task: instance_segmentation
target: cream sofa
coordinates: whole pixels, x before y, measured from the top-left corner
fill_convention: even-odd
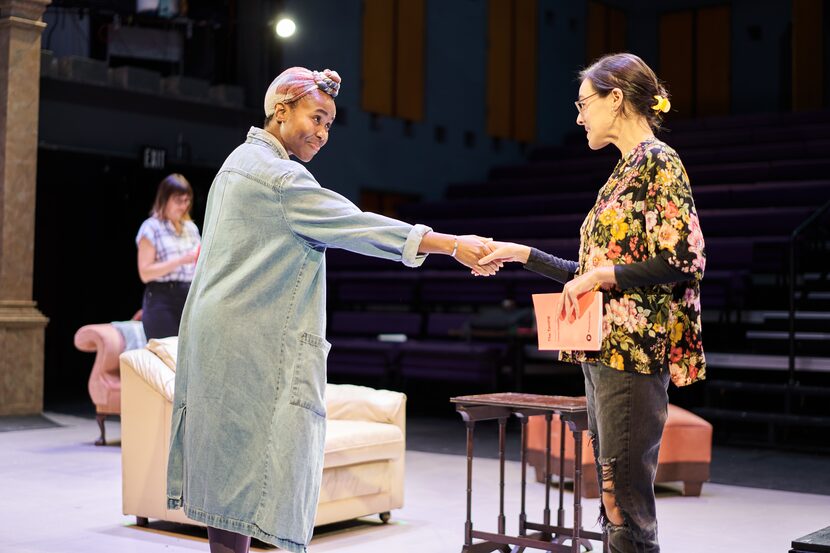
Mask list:
[[[400,393],[358,386],[329,384],[327,388],[327,430],[323,476],[315,526],[376,514],[385,522],[389,519],[389,511],[403,507],[406,396]],[[149,519],[198,524],[185,516],[182,510],[168,510],[166,504],[166,470],[169,447],[173,392],[174,388],[177,338],[153,340],[144,348],[124,352],[120,357],[122,391],[121,404],[123,513],[137,517],[137,524],[146,525]]]

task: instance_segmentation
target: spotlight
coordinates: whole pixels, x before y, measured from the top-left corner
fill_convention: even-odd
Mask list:
[[[276,23],[275,30],[276,34],[281,38],[287,38],[293,36],[296,30],[296,26],[293,20],[286,18],[282,18]]]

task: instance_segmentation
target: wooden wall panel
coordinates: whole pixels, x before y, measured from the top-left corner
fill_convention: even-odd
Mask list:
[[[659,40],[660,51],[658,77],[667,82],[672,102],[672,111],[676,110],[679,117],[689,117],[693,115],[694,78],[693,51],[693,34],[694,12],[689,11],[664,14],[660,17]]]
[[[514,69],[514,80],[513,109],[514,127],[513,138],[523,142],[532,142],[535,138],[536,124],[537,82],[537,33],[538,26],[537,11],[537,0],[516,0],[514,35],[515,44],[513,65]]]
[[[603,55],[607,53],[606,47],[607,31],[607,13],[608,9],[606,6],[595,1],[588,1],[586,29],[586,64],[591,64]]]
[[[607,17],[608,21],[607,28],[607,53],[617,53],[626,51],[627,37],[627,21],[625,13],[622,10],[614,8],[608,8],[608,12]]]
[[[493,137],[510,138],[512,133],[511,117],[512,95],[512,70],[513,50],[512,35],[513,23],[512,0],[488,0],[487,80],[486,104],[487,108],[487,133]]]
[[[393,115],[394,109],[394,70],[394,2],[389,0],[364,0],[363,24],[362,71],[362,106],[365,111],[382,115]]]
[[[622,52],[626,51],[627,27],[626,13],[619,9],[607,6],[599,2],[591,0],[588,4],[586,35],[587,39],[586,50],[587,59],[585,64],[590,64],[606,54]]]
[[[823,0],[792,0],[792,102],[794,111],[821,109],[823,101],[823,64]]]
[[[731,83],[731,42],[730,9],[728,5],[700,9],[697,13],[696,38],[696,116],[724,115],[730,113]]]
[[[424,116],[425,70],[425,0],[397,0],[398,4],[397,15],[397,40],[395,69],[396,73],[395,94],[395,115],[402,118],[413,121],[421,121]]]

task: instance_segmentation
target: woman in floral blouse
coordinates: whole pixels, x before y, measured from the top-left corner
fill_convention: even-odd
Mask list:
[[[480,263],[496,260],[522,262],[526,268],[564,283],[560,317],[579,316],[578,296],[602,288],[604,301],[603,339],[600,352],[561,352],[561,359],[581,364],[585,378],[590,434],[594,448],[602,494],[601,519],[606,524],[611,552],[659,551],[653,484],[662,434],[667,412],[669,378],[679,387],[705,378],[705,360],[701,340],[700,300],[699,285],[705,266],[704,243],[687,175],[677,152],[654,136],[670,106],[665,89],[650,68],[640,58],[630,53],[605,56],[582,72],[577,104],[577,124],[585,128],[589,148],[596,150],[613,143],[623,154],[581,226],[579,262],[564,260],[521,244],[503,243]]]

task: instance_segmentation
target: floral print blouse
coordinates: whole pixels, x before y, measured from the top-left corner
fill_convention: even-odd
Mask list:
[[[620,159],[583,223],[580,232],[579,275],[602,265],[622,265],[615,269],[618,285],[604,292],[603,342],[599,352],[562,352],[561,359],[573,362],[601,362],[616,369],[652,374],[668,366],[673,382],[680,387],[706,378],[706,364],[702,344],[700,293],[699,283],[705,270],[705,253],[703,237],[692,197],[688,176],[677,153],[665,143],[653,137],[641,143]],[[651,266],[654,262],[671,267],[677,275],[687,275],[688,279],[665,284],[641,284],[636,287],[625,287],[625,269]]]

